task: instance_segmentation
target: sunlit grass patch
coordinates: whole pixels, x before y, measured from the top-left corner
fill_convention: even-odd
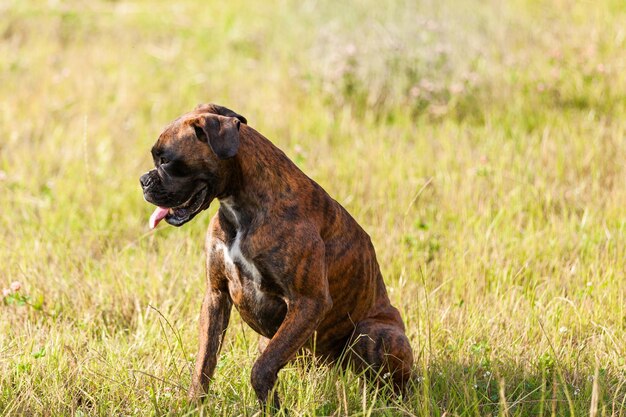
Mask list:
[[[292,415],[471,415],[475,416],[626,415],[625,272],[626,142],[626,10],[622,1],[549,3],[517,0],[504,2],[359,2],[206,3],[52,2],[9,1],[0,6],[0,287],[7,289],[0,302],[0,414],[13,415],[256,415],[259,407],[248,379],[257,351],[255,334],[234,313],[208,400],[201,406],[187,403],[186,394],[196,348],[197,318],[204,289],[203,238],[216,204],[182,229],[165,227],[148,232],[149,207],[141,195],[137,178],[151,166],[150,148],[165,123],[203,101],[222,103],[242,114],[353,214],[372,237],[393,304],[401,310],[416,357],[415,376],[409,395],[396,399],[352,372],[300,358],[280,373],[277,391]]]

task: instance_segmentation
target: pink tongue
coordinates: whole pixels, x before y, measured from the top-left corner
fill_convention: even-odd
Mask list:
[[[150,229],[154,229],[163,218],[165,218],[169,211],[169,208],[157,207],[150,217],[149,221],[149,225]]]

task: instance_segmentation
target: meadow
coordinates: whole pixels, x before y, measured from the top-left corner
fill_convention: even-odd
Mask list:
[[[203,235],[218,203],[180,229],[164,225],[150,232],[147,219],[154,208],[143,200],[138,178],[152,166],[150,148],[166,123],[203,102],[219,103],[240,113],[340,202],[371,235],[392,301],[402,312],[416,357],[415,378],[408,396],[397,398],[364,383],[361,376],[299,358],[279,373],[278,393],[291,416],[626,416],[626,3],[622,0],[358,1],[155,1],[1,0],[0,11],[0,289],[5,288],[0,303],[0,415],[85,416],[139,415],[208,416],[256,415],[260,411],[249,381],[258,338],[234,312],[208,400],[201,406],[187,403],[186,394],[196,348],[197,320],[204,289]]]

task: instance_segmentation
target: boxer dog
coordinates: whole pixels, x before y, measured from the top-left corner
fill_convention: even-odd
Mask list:
[[[199,346],[189,394],[191,398],[204,397],[213,374],[233,304],[247,324],[261,336],[261,352],[252,369],[251,382],[262,407],[266,405],[278,373],[300,349],[315,350],[315,355],[329,361],[338,360],[373,378],[390,381],[396,390],[403,390],[410,377],[413,360],[412,350],[399,311],[391,305],[370,238],[346,210],[294,164],[285,154],[262,135],[247,125],[246,118],[224,107],[207,103],[178,118],[166,127],[151,150],[156,167],[139,178],[145,199],[157,207],[149,220],[152,229],[163,219],[171,225],[180,226],[188,222],[218,198],[220,205],[217,214],[211,219],[206,239],[206,289],[199,319]],[[279,408],[278,396],[274,393],[268,405]]]

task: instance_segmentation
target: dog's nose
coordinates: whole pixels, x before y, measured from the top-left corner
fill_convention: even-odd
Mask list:
[[[143,189],[149,185],[150,181],[149,173],[146,173],[140,177],[140,183]]]

